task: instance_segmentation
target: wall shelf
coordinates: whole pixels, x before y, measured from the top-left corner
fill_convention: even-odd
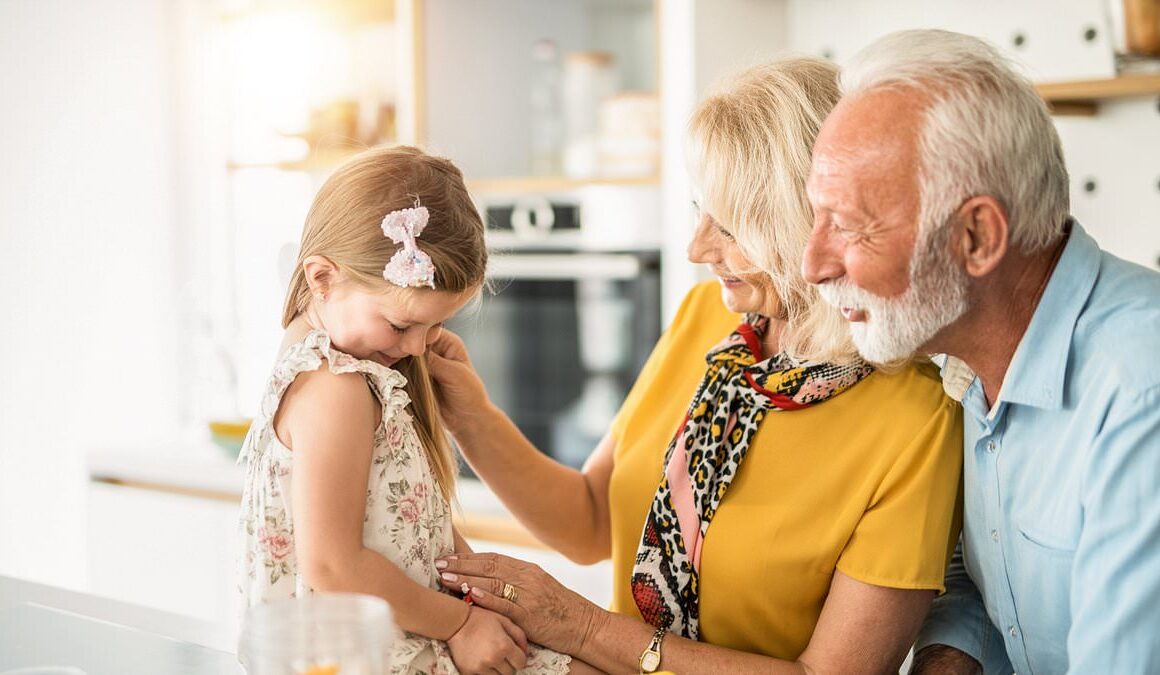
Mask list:
[[[389,23],[394,21],[396,12],[394,0],[341,0],[337,2],[320,2],[316,0],[254,0],[233,10],[224,12],[219,16],[224,22],[248,18],[262,13],[277,12],[321,13],[335,18],[348,25],[358,25],[380,22]]]
[[[275,169],[285,171],[310,172],[328,172],[336,168],[345,161],[365,148],[353,148],[347,149],[315,153],[299,160],[264,162],[259,161],[251,162],[236,162],[232,161],[227,164],[228,170],[259,169]]]
[[[580,179],[561,176],[510,177],[468,180],[467,186],[472,193],[516,193],[541,192],[563,192],[591,186],[610,186],[627,187],[660,186],[660,178],[656,175],[634,177],[597,177]]]
[[[1137,96],[1160,95],[1160,74],[1131,74],[1105,79],[1037,84],[1036,89],[1049,105],[1054,115],[1096,115],[1101,102],[1105,100]]]

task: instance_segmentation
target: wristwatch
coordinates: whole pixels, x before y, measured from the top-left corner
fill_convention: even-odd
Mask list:
[[[654,633],[648,646],[641,655],[639,661],[639,665],[640,673],[654,673],[660,668],[661,660],[661,647],[663,639],[667,633],[667,629],[663,627],[659,627]]]

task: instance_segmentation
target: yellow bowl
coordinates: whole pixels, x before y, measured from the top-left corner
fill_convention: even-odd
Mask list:
[[[251,425],[251,420],[247,419],[239,420],[211,420],[208,424],[211,434],[211,440],[233,457],[237,457]]]

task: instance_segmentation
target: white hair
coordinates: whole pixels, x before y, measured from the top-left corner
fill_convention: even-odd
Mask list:
[[[981,195],[993,196],[1007,209],[1010,245],[1027,253],[1041,250],[1058,241],[1069,213],[1069,185],[1061,144],[1045,104],[1028,81],[996,49],[981,39],[948,31],[926,29],[901,31],[885,36],[859,52],[843,71],[840,80],[843,97],[885,88],[918,89],[929,99],[919,140],[920,236],[942,226],[966,199]]]

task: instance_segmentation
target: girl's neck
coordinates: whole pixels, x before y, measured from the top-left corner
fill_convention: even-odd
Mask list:
[[[304,313],[299,313],[286,327],[283,340],[278,352],[281,354],[292,345],[300,341],[314,328],[309,322]]]

